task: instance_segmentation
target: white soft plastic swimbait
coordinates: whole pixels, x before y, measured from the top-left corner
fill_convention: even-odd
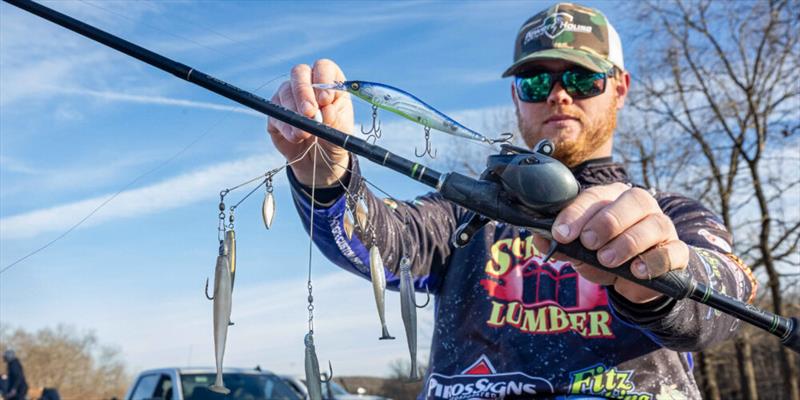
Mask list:
[[[374,295],[382,329],[382,334],[379,340],[396,339],[389,334],[385,319],[385,293],[386,283],[384,265],[378,247],[374,245],[370,248],[370,272]]]
[[[227,394],[231,391],[224,386],[222,370],[223,366],[223,360],[232,305],[232,286],[230,266],[228,260],[228,254],[223,253],[218,256],[215,271],[214,293],[213,302],[213,314],[214,336],[216,367],[217,372],[215,383],[208,388],[216,393]],[[208,283],[206,282],[206,290]]]

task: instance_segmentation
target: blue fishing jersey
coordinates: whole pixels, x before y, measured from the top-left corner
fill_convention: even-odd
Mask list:
[[[398,263],[402,254],[412,259],[415,290],[434,294],[435,319],[428,369],[419,399],[570,399],[603,398],[641,400],[650,399],[701,399],[692,371],[691,351],[697,351],[733,336],[740,321],[696,302],[663,297],[646,304],[632,304],[613,290],[584,280],[568,262],[552,259],[544,263],[542,249],[535,248],[531,232],[524,228],[491,221],[465,247],[457,248],[451,244],[452,233],[469,217],[469,211],[432,193],[404,202],[378,198],[366,186],[360,174],[357,159],[351,155],[351,169],[346,192],[364,198],[368,206],[366,234],[356,227],[351,239],[345,233],[345,204],[355,196],[343,196],[344,189],[317,189],[317,203],[314,208],[314,241],[323,254],[339,267],[370,280],[369,247],[378,246],[384,261],[387,287],[396,289],[399,283]],[[748,268],[731,253],[731,237],[718,217],[694,200],[672,193],[654,194],[663,212],[673,221],[680,239],[690,247],[689,271],[695,279],[731,297],[752,302],[757,285]],[[592,160],[572,170],[582,187],[630,181],[624,167],[607,159]],[[295,205],[307,230],[310,225],[310,190],[297,182],[289,169]]]

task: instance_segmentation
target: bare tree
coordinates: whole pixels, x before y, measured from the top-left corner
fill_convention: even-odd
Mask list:
[[[626,160],[636,165],[644,182],[663,190],[677,189],[690,193],[715,209],[734,236],[735,252],[756,271],[765,274],[773,311],[784,316],[789,309],[784,302],[785,292],[794,286],[800,262],[798,247],[800,240],[800,172],[800,140],[796,134],[800,129],[800,45],[800,9],[798,0],[730,1],[652,1],[640,2],[640,36],[647,39],[637,47],[638,66],[630,98],[634,112],[627,115],[633,122],[621,131],[621,152]],[[736,354],[741,357],[742,391],[748,398],[757,399],[756,380],[751,341],[746,335],[736,340]],[[800,399],[797,361],[793,353],[774,341],[774,351],[780,354],[786,394],[792,400]],[[718,399],[717,384],[706,377],[708,395]],[[710,361],[701,357],[702,366]]]
[[[46,328],[33,333],[19,329],[12,331],[6,326],[0,327],[0,352],[12,347],[24,366],[27,380],[32,389],[47,387],[57,388],[64,399],[106,399],[114,397],[122,398],[128,381],[125,366],[121,360],[117,349],[100,345],[95,333],[78,333],[75,329],[60,325],[54,329]]]
[[[389,378],[385,380],[381,389],[381,393],[396,399],[404,399],[413,400],[423,391],[423,380],[419,380],[415,381],[409,380],[410,360],[406,359],[397,359],[388,364],[391,371]],[[418,368],[420,376],[425,376],[427,369],[427,364],[418,361]]]

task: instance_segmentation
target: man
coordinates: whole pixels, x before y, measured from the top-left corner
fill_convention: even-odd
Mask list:
[[[389,286],[397,286],[398,261],[402,254],[412,258],[416,289],[428,289],[436,295],[436,320],[428,370],[421,399],[549,398],[578,394],[578,398],[667,399],[701,398],[691,371],[690,353],[732,336],[738,325],[735,319],[688,300],[676,301],[592,266],[559,255],[545,264],[541,252],[548,243],[519,227],[490,222],[463,248],[452,247],[450,237],[468,213],[433,193],[409,203],[382,202],[366,189],[359,172],[358,160],[339,148],[321,142],[335,169],[308,155],[289,170],[295,202],[304,223],[309,226],[311,185],[315,184],[315,243],[338,266],[368,279],[369,275],[367,248],[377,244],[383,256]],[[557,216],[552,235],[562,244],[578,239],[588,249],[597,250],[601,264],[613,268],[633,259],[632,274],[641,279],[657,277],[671,270],[687,268],[695,278],[726,294],[745,300],[753,299],[756,285],[748,269],[730,254],[730,236],[718,218],[695,201],[674,194],[653,192],[632,186],[624,167],[611,160],[616,114],[624,105],[631,78],[625,70],[620,39],[600,11],[563,2],[538,13],[524,23],[517,36],[513,63],[502,75],[515,77],[511,89],[522,137],[529,147],[546,138],[556,143],[556,157],[570,167],[585,190]],[[318,60],[312,68],[299,64],[271,100],[311,118],[320,110],[324,123],[350,134],[353,129],[353,111],[349,96],[340,92],[314,91],[311,84],[346,80],[342,71],[330,60]],[[348,193],[363,193],[369,205],[369,225],[375,232],[346,238],[342,229],[346,197],[339,181],[346,183]],[[290,161],[300,156],[315,138],[272,118],[267,127],[274,144]]]
[[[3,354],[3,358],[7,365],[8,384],[5,396],[5,400],[25,400],[28,391],[28,387],[22,366],[14,351],[8,348]]]

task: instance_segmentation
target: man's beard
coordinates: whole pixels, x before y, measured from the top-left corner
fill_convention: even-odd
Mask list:
[[[583,127],[574,140],[568,140],[556,139],[554,157],[569,167],[574,167],[587,160],[591,154],[596,151],[611,138],[616,127],[617,98],[615,96],[608,108],[603,114],[606,116],[592,125],[582,112],[578,115],[571,110],[559,109],[553,110],[552,114],[560,113],[569,115],[578,119]],[[534,132],[532,127],[525,126],[517,107],[516,111],[520,133],[528,146],[532,148],[536,144],[529,141],[542,136]]]

